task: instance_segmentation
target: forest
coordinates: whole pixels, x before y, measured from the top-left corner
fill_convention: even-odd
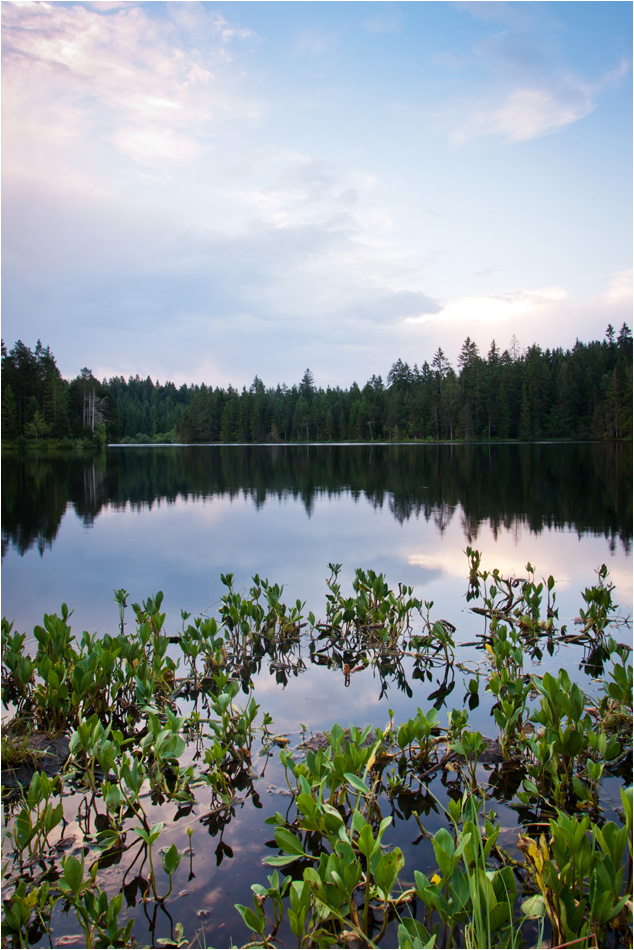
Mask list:
[[[34,350],[18,340],[10,351],[2,344],[1,431],[4,448],[79,444],[101,448],[108,443],[251,443],[488,440],[595,439],[632,439],[632,332],[625,323],[618,333],[609,325],[603,340],[584,343],[577,340],[572,349],[546,349],[534,344],[523,351],[514,336],[508,349],[500,350],[493,340],[485,357],[469,337],[463,343],[454,369],[440,346],[431,360],[419,366],[397,359],[384,380],[375,374],[362,388],[354,381],[349,389],[317,387],[308,368],[298,384],[267,387],[258,376],[241,390],[204,384],[176,386],[146,378],[117,376],[99,381],[87,367],[71,380],[63,379],[51,350],[38,340]]]

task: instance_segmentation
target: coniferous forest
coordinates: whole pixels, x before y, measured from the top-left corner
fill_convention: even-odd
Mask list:
[[[70,444],[78,441],[95,446],[118,442],[243,443],[439,440],[623,439],[632,437],[632,333],[625,323],[618,333],[609,325],[604,340],[575,344],[572,349],[544,349],[535,344],[522,352],[514,336],[509,348],[501,350],[493,340],[485,357],[469,337],[464,341],[454,369],[441,348],[420,366],[397,359],[385,378],[373,375],[362,387],[355,382],[347,389],[317,387],[308,368],[298,384],[267,387],[257,375],[248,389],[224,388],[206,384],[177,386],[134,376],[97,380],[86,367],[71,381],[63,379],[50,348],[38,341],[34,351],[18,340],[9,352],[2,345],[2,437],[4,445]]]

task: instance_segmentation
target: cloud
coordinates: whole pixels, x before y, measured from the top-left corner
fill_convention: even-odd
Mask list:
[[[339,43],[338,37],[334,33],[325,31],[319,28],[316,27],[303,30],[297,37],[294,44],[294,52],[296,57],[308,57],[312,59],[316,59],[332,52],[338,47]]]
[[[231,5],[233,24],[204,3],[41,4],[3,4],[3,312],[5,339],[48,342],[69,376],[86,363],[103,373],[136,372],[191,381],[206,370],[221,384],[249,382],[256,373],[273,381],[298,379],[307,364],[326,382],[341,386],[383,371],[415,347],[419,361],[441,346],[446,350],[492,320],[531,324],[530,343],[540,335],[551,346],[559,313],[577,328],[574,301],[545,289],[480,295],[503,284],[470,282],[472,272],[498,260],[502,272],[518,274],[510,288],[571,283],[566,255],[579,255],[565,238],[565,202],[533,203],[528,217],[509,218],[504,183],[472,155],[447,154],[425,127],[403,122],[399,132],[380,97],[367,101],[364,70],[394,70],[387,80],[412,88],[406,64],[362,61],[374,45],[361,32],[388,28],[397,5],[361,10],[354,35],[347,17],[321,20],[323,30],[301,34],[298,48],[291,44],[307,21],[295,4],[282,28],[274,16],[267,22],[266,43],[241,24],[251,22],[251,5]],[[595,105],[618,71],[593,84],[575,76],[524,36],[491,34],[479,23],[476,43],[454,53],[465,73],[431,87],[437,103],[448,89],[469,89],[471,97],[446,108],[444,133],[463,143],[484,137],[513,142],[560,127]],[[581,270],[590,284],[595,269],[614,278],[611,289],[593,287],[594,321],[622,323],[613,315],[625,309],[627,279],[612,274],[623,259],[610,251],[619,234],[589,214],[593,236],[609,234],[593,263],[590,241],[582,250]],[[329,60],[329,83],[306,82],[305,72],[345,37],[351,57]],[[531,267],[546,228],[559,257],[541,275]],[[510,233],[515,234],[515,266],[506,260]],[[366,104],[369,113],[355,112],[349,95]],[[450,46],[466,33],[447,32]],[[426,141],[424,163],[417,143]]]
[[[549,287],[531,291],[521,290],[488,295],[464,297],[449,301],[438,307],[443,324],[447,321],[456,322],[474,321],[483,322],[496,322],[512,320],[530,315],[553,303],[565,300],[568,296],[566,291],[559,287]],[[429,317],[409,317],[405,320],[409,325],[428,321]]]
[[[353,188],[347,188],[332,200],[334,200],[343,206],[348,208],[356,206],[359,201],[359,194],[357,190]]]
[[[46,177],[46,166],[63,165],[68,169],[89,167],[98,143],[110,143],[134,163],[167,165],[192,161],[211,130],[230,116],[258,114],[258,107],[252,102],[241,101],[235,88],[229,89],[224,73],[229,43],[245,37],[245,31],[233,30],[218,13],[196,18],[202,30],[198,45],[186,50],[175,35],[182,26],[155,22],[136,4],[103,8],[45,3],[31,4],[3,4],[3,42],[4,162],[9,170],[24,162]],[[36,136],[40,147],[32,148]]]
[[[479,139],[496,139],[508,144],[530,140],[553,134],[586,117],[596,109],[601,95],[616,84],[630,69],[631,63],[622,59],[595,80],[581,75],[566,65],[559,51],[559,36],[563,26],[552,16],[537,17],[532,4],[483,3],[455,3],[459,8],[482,20],[497,20],[505,27],[481,39],[468,50],[455,49],[438,52],[433,62],[443,69],[468,73],[470,87],[481,92],[443,106],[436,114],[436,120],[452,145],[458,147]]]
[[[84,6],[98,13],[105,13],[124,8],[129,2],[129,0],[84,0]]]
[[[140,164],[163,164],[167,162],[182,164],[187,164],[199,154],[200,149],[192,136],[185,134],[180,134],[173,129],[162,127],[158,125],[149,125],[144,128],[129,127],[120,129],[110,136],[110,141],[119,149],[129,157]]]
[[[541,88],[522,88],[511,91],[501,100],[497,102],[482,99],[470,106],[464,116],[449,134],[449,141],[456,147],[477,139],[487,137],[497,138],[509,143],[519,142],[541,137],[559,131],[565,126],[580,120],[592,112],[596,105],[589,91],[581,87],[552,90]]]
[[[545,347],[571,348],[577,339],[584,341],[600,338],[609,321],[618,330],[623,322],[631,323],[632,302],[631,271],[625,270],[617,273],[593,295],[573,293],[560,286],[525,289],[462,297],[441,301],[443,309],[436,315],[407,318],[400,327],[416,335],[409,340],[409,347],[419,348],[439,338],[439,329],[442,333],[442,346],[446,353],[458,352],[465,337],[470,336],[484,353],[493,335],[501,349],[508,347],[512,336],[518,337],[522,347],[538,343]]]
[[[611,279],[606,296],[606,302],[609,304],[629,304],[632,300],[632,291],[633,269],[629,268],[616,273]]]
[[[473,18],[489,21],[502,22],[511,25],[525,24],[531,22],[537,17],[542,19],[548,14],[540,3],[537,10],[535,4],[526,3],[508,2],[504,0],[466,0],[462,2],[457,1],[450,4],[455,8],[469,13]]]
[[[376,323],[392,323],[404,320],[411,322],[418,321],[423,315],[438,314],[442,308],[439,303],[421,292],[393,290],[382,288],[353,299],[343,308],[345,313]]]
[[[338,179],[336,171],[332,165],[314,157],[298,156],[286,165],[279,178],[276,190],[281,193],[287,198],[292,196],[296,200],[308,203],[318,202],[331,196],[338,183]]]
[[[377,13],[371,17],[363,21],[362,25],[365,30],[370,33],[400,33],[402,24],[402,11],[398,8],[389,12]]]

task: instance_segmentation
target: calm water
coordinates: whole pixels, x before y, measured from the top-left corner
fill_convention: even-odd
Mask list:
[[[467,606],[467,544],[483,552],[483,566],[524,575],[527,560],[535,566],[537,577],[555,575],[561,623],[572,624],[583,604],[579,592],[595,580],[594,570],[605,562],[624,614],[632,610],[632,451],[627,445],[359,446],[255,446],[115,447],[101,458],[2,458],[2,614],[26,632],[65,602],[73,609],[73,631],[117,631],[118,613],[112,589],[125,587],[132,603],[163,589],[168,633],[179,632],[181,611],[213,614],[223,591],[220,573],[233,572],[237,589],[246,589],[255,573],[283,585],[286,604],[299,599],[319,617],[324,617],[328,562],[342,563],[341,588],[347,594],[357,566],[385,573],[392,588],[403,582],[414,587],[416,596],[434,602],[432,616],[453,622],[458,643],[470,643],[483,626]],[[277,669],[263,665],[255,678],[255,698],[273,717],[276,730],[299,738],[300,722],[315,732],[335,722],[385,725],[390,706],[398,719],[408,718],[438,685],[410,681],[407,689],[369,669],[346,686],[340,670],[307,664],[304,671],[284,682]],[[184,893],[170,912],[194,931],[200,908],[214,912],[207,929],[207,946],[226,946],[246,938],[232,909],[233,902],[250,903],[248,884],[265,876],[258,864],[268,835],[261,822],[282,805],[275,790],[282,780],[273,762],[259,788],[262,808],[241,807],[223,834],[232,856],[218,849],[217,829],[208,828],[209,840],[198,845],[195,879],[180,881]],[[483,704],[470,720],[490,736],[495,734]],[[543,659],[541,673],[571,662],[558,652]],[[449,708],[464,704],[464,686],[458,681],[447,700]],[[170,932],[162,909],[152,931],[156,938]],[[483,654],[463,645],[458,657],[477,663]],[[103,880],[116,886],[117,869],[112,869]],[[180,849],[188,845],[173,831]]]
[[[247,585],[255,572],[283,585],[289,600],[301,599],[318,614],[322,608],[329,561],[343,564],[342,578],[352,577],[357,566],[385,572],[391,585],[403,580],[456,619],[465,605],[466,545],[482,550],[484,565],[520,573],[529,559],[540,574],[554,574],[561,597],[576,593],[594,578],[593,571],[606,562],[620,603],[631,606],[632,454],[628,445],[575,445],[371,446],[201,446],[110,449],[102,458],[2,458],[2,611],[26,631],[64,601],[75,609],[74,624],[79,629],[111,631],[118,618],[111,591],[124,586],[136,601],[162,588],[170,621],[179,624],[181,607],[195,614],[212,608],[222,593],[220,573],[234,572],[237,586]]]
[[[2,613],[26,633],[65,601],[74,611],[72,629],[117,633],[118,613],[112,590],[125,587],[134,603],[162,589],[169,633],[179,632],[181,608],[195,615],[213,613],[224,591],[219,575],[232,571],[236,589],[247,589],[255,573],[283,586],[287,604],[300,599],[319,618],[324,616],[328,563],[342,563],[341,582],[345,594],[358,566],[384,573],[392,588],[402,582],[414,587],[417,597],[434,602],[433,615],[453,622],[459,641],[471,641],[481,625],[467,607],[467,544],[483,552],[483,566],[521,575],[530,560],[538,576],[555,576],[562,623],[571,623],[583,604],[578,593],[595,580],[595,569],[606,562],[616,588],[614,598],[629,614],[632,606],[632,452],[627,445],[442,445],[120,447],[98,458],[2,458]],[[321,729],[332,723],[332,706],[314,700],[330,697],[344,721],[361,718],[360,698],[314,667],[282,693],[264,680],[258,685],[280,729],[292,729],[312,711],[311,727]],[[385,711],[376,707],[381,685],[365,683],[363,704],[381,722]],[[392,689],[388,697],[396,711],[407,697]]]

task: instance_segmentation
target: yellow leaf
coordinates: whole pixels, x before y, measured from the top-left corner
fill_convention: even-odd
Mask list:
[[[520,835],[518,839],[518,848],[529,858],[539,875],[544,867],[544,858],[542,853],[534,841],[526,836]]]

